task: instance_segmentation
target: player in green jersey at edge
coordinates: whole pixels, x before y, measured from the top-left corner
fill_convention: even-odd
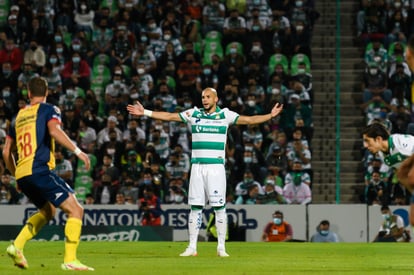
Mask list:
[[[71,187],[61,178],[51,171],[55,168],[55,160],[54,155],[55,141],[74,153],[79,159],[85,163],[85,168],[89,171],[90,163],[88,155],[81,151],[70,139],[61,128],[61,114],[59,108],[46,102],[48,88],[47,81],[39,76],[30,80],[28,86],[28,93],[30,104],[20,109],[16,117],[11,124],[2,153],[7,168],[16,179],[19,188],[39,210],[29,218],[12,244],[8,245],[7,252],[18,268],[28,269],[28,264],[23,252],[26,242],[33,238],[41,229],[45,225],[53,218],[58,206],[67,216],[64,232],[65,236],[65,245],[64,262],[60,267],[64,270],[72,270],[85,271],[94,269],[83,264],[78,260],[76,254],[80,239],[83,215],[83,208],[78,202]],[[14,154],[17,149],[17,160]]]
[[[225,151],[228,126],[232,124],[244,125],[249,124],[258,124],[269,120],[280,114],[283,108],[282,104],[276,103],[269,114],[262,115],[246,116],[240,115],[226,108],[222,109],[217,106],[218,98],[217,91],[212,88],[207,88],[202,91],[202,102],[203,108],[199,108],[195,107],[179,113],[159,112],[147,110],[138,102],[133,105],[128,105],[127,108],[130,114],[140,116],[144,115],[156,119],[168,121],[174,121],[187,123],[191,128],[192,137],[191,172],[189,187],[189,194],[188,203],[191,209],[189,216],[188,226],[189,234],[189,244],[185,251],[180,256],[197,256],[197,241],[200,227],[202,223],[202,210],[206,204],[206,199],[213,208],[216,216],[216,225],[218,237],[217,255],[221,257],[228,257],[225,247],[225,241],[227,226],[227,218],[225,209],[226,195],[225,158]]]

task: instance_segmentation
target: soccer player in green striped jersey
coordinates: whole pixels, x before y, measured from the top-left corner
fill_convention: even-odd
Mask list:
[[[276,103],[269,114],[262,115],[246,116],[240,115],[226,108],[222,109],[217,106],[218,98],[217,91],[212,88],[207,88],[202,91],[202,102],[203,108],[199,108],[195,107],[179,113],[161,112],[144,109],[140,102],[133,105],[128,105],[127,108],[130,114],[140,116],[144,115],[156,119],[168,121],[174,121],[187,123],[191,126],[192,138],[191,173],[189,187],[189,197],[188,202],[191,208],[188,224],[189,228],[189,245],[185,251],[180,256],[197,256],[197,240],[200,227],[202,223],[202,210],[206,204],[206,199],[213,208],[216,216],[216,225],[218,236],[217,256],[224,257],[230,256],[226,253],[225,246],[225,241],[227,226],[227,220],[225,208],[226,197],[225,156],[225,151],[227,136],[227,131],[230,124],[237,124],[242,125],[263,123],[280,114],[283,108],[282,104]]]

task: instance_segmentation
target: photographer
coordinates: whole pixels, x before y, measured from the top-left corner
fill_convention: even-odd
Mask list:
[[[373,242],[409,242],[410,238],[409,231],[406,231],[404,227],[404,222],[401,216],[397,215],[391,213],[389,206],[382,206],[381,211],[383,218],[383,222],[381,225],[378,233]]]
[[[160,200],[154,193],[152,186],[148,185],[145,186],[143,191],[144,197],[139,200],[139,208],[141,224],[143,226],[161,226],[161,211]]]

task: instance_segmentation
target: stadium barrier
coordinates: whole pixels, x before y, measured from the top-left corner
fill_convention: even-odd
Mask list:
[[[253,242],[261,241],[262,231],[266,224],[271,221],[273,212],[280,209],[284,214],[285,220],[292,225],[294,234],[293,238],[300,241],[307,241],[316,230],[317,226],[321,220],[326,219],[330,221],[332,231],[336,232],[341,242],[371,242],[377,233],[382,222],[382,218],[379,206],[368,206],[363,204],[341,205],[325,205],[311,204],[306,206],[302,205],[227,205],[228,220],[231,228],[239,234],[235,240],[243,240]],[[189,210],[187,205],[162,205],[162,226],[146,228],[140,226],[140,214],[136,206],[132,205],[121,206],[117,205],[85,205],[82,236],[83,240],[111,240],[115,241],[162,240],[187,241],[187,222]],[[0,240],[10,240],[15,237],[17,231],[9,234],[10,226],[15,226],[16,230],[37,210],[33,206],[11,205],[1,205],[0,210]],[[55,218],[50,222],[51,228],[43,231],[52,230],[54,232],[61,231],[59,227],[65,225],[66,217],[62,211],[57,211]],[[404,219],[405,225],[409,228],[408,216],[409,206],[390,206],[392,211],[400,215]],[[211,209],[206,209],[203,214],[203,224],[200,232],[201,240],[206,234],[205,230]],[[42,238],[49,240],[54,238]],[[38,235],[41,240],[42,235]]]

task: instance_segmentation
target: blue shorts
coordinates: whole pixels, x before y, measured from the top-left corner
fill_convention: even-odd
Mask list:
[[[69,196],[69,193],[74,193],[74,190],[61,178],[54,173],[50,171],[46,172],[47,173],[36,174],[24,177],[17,180],[19,187],[22,191],[30,200],[37,208],[41,208],[45,205],[47,201],[51,202],[55,207],[59,207]]]

